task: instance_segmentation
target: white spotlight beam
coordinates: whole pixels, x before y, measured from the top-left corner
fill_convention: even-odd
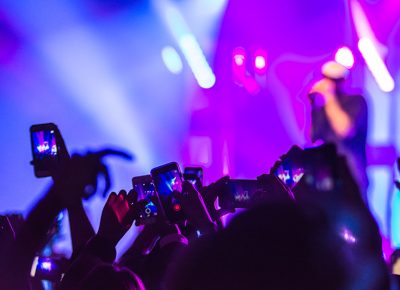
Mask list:
[[[380,56],[376,48],[371,40],[365,37],[360,39],[358,43],[358,47],[362,55],[365,60],[368,67],[376,81],[381,90],[385,92],[390,92],[394,90],[395,85],[394,81],[387,68]]]
[[[145,143],[146,138],[137,124],[140,124],[140,113],[128,104],[129,95],[126,91],[125,87],[114,75],[110,67],[108,55],[101,49],[102,45],[91,30],[84,26],[78,26],[44,40],[39,44],[39,48],[45,58],[51,65],[55,80],[62,86],[77,105],[88,115],[114,140],[112,144],[125,146],[137,156],[136,164],[142,168],[149,169],[152,163],[148,147]]]
[[[385,92],[391,92],[395,86],[394,81],[383,60],[382,56],[387,48],[377,40],[366,16],[360,4],[357,0],[351,0],[351,10],[354,23],[359,40],[358,47],[368,67],[381,90]]]
[[[188,63],[200,87],[208,89],[214,86],[216,80],[215,75],[207,61],[205,56],[196,38],[191,31],[180,11],[169,1],[157,1],[156,4],[158,11],[166,23],[173,36],[177,42],[179,47]]]

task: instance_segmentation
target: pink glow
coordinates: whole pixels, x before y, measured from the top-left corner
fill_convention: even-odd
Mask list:
[[[240,47],[237,47],[233,50],[232,55],[232,71],[234,80],[238,85],[242,86],[244,81],[246,77],[246,52],[244,48]]]
[[[244,65],[245,57],[244,55],[238,54],[236,55],[234,55],[234,61],[237,66],[242,66]]]
[[[264,57],[262,56],[256,56],[255,61],[255,67],[260,70],[265,68],[266,66],[266,61]]]
[[[254,55],[254,66],[255,72],[259,74],[263,74],[266,72],[267,64],[267,55],[265,51],[260,49],[256,51]]]
[[[244,48],[242,47],[236,47],[233,51],[232,56],[233,54],[233,62],[235,66],[241,67],[245,65],[246,59],[246,52]]]

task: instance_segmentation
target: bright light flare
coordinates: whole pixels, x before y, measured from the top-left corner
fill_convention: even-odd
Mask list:
[[[354,65],[354,57],[352,51],[347,47],[343,47],[339,48],[335,55],[335,61],[340,64],[344,66],[349,69],[351,69]]]
[[[232,54],[232,71],[234,79],[235,82],[239,85],[243,85],[243,83],[246,77],[246,63],[247,57],[245,49],[242,47],[237,47],[233,49]]]
[[[245,49],[242,47],[237,47],[233,49],[232,55],[233,65],[239,67],[244,67],[246,62],[246,58],[247,58]]]
[[[186,58],[191,69],[200,87],[207,89],[213,87],[216,81],[216,77],[208,63],[203,52],[200,47],[193,34],[186,34],[180,38],[178,42],[181,49]]]
[[[369,38],[363,37],[358,41],[358,47],[368,67],[376,81],[380,89],[384,92],[390,92],[394,90],[395,84],[393,79],[388,70],[386,66],[373,43]]]
[[[261,70],[265,68],[266,66],[266,61],[264,57],[262,56],[256,56],[255,61],[255,66],[256,68]]]
[[[216,81],[215,75],[207,61],[207,60],[196,38],[190,29],[181,12],[169,1],[162,1],[159,7],[160,11],[164,16],[166,22],[172,34],[176,40],[180,49],[193,73],[194,76],[200,87],[207,89],[212,88]]]
[[[233,56],[234,62],[237,66],[243,66],[245,63],[245,56],[241,54],[237,54]]]
[[[259,74],[263,74],[266,72],[267,66],[267,55],[265,51],[260,49],[254,53],[254,68],[255,72]]]
[[[172,47],[171,46],[168,46],[164,47],[161,54],[162,54],[162,58],[164,63],[169,71],[174,74],[178,74],[182,71],[183,67],[182,61],[179,55],[176,50]]]

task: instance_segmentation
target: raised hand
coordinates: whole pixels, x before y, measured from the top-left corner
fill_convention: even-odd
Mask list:
[[[61,167],[55,172],[53,177],[54,181],[54,190],[52,191],[56,196],[58,200],[62,202],[63,206],[67,207],[83,197],[88,198],[92,196],[97,190],[97,179],[99,175],[103,175],[105,182],[105,187],[104,192],[108,192],[111,183],[107,168],[102,159],[108,155],[114,155],[122,157],[126,159],[133,159],[130,155],[124,152],[108,149],[84,155],[74,155],[69,159],[64,161]]]
[[[114,192],[111,193],[103,209],[99,229],[97,235],[111,242],[115,247],[121,238],[122,238],[132,225],[135,213],[133,208],[128,200],[126,191],[121,190],[118,195]]]
[[[229,211],[224,209],[216,209],[215,204],[217,197],[220,195],[223,190],[226,183],[229,179],[229,176],[225,176],[207,186],[202,188],[201,192],[200,192],[209,213],[213,221],[217,221],[220,217],[230,212],[234,212],[234,208],[233,211]]]
[[[207,231],[214,228],[213,222],[202,197],[198,191],[194,188],[193,184],[188,181],[184,181],[182,188],[182,193],[174,192],[174,197],[178,199],[182,203],[183,209],[189,219],[194,225],[198,226],[200,230],[202,229]]]

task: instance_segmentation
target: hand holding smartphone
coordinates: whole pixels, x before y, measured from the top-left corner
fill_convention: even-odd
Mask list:
[[[53,172],[57,169],[62,159],[69,155],[65,147],[65,145],[57,126],[53,123],[42,124],[32,125],[30,128],[30,132],[31,146],[33,159],[32,163],[34,167],[34,172],[36,177],[43,177],[52,176]]]
[[[173,196],[173,192],[182,192],[182,174],[180,170],[179,166],[176,162],[172,162],[152,169],[151,173],[158,196],[166,217],[172,223],[177,223],[185,220],[186,217],[182,209],[181,203]]]
[[[157,198],[153,181],[152,176],[148,175],[133,177],[132,180],[133,189],[137,192],[139,200],[139,204],[138,215],[136,218],[136,225],[151,224],[156,222],[158,214],[159,214],[157,206],[155,199]]]
[[[192,176],[197,176],[201,183],[203,183],[203,168],[201,167],[185,167],[184,170],[184,175],[186,174]]]
[[[262,187],[260,183],[256,180],[232,179],[227,179],[225,182],[224,188],[219,199],[219,203],[220,207],[224,209],[247,208],[251,207],[253,204],[259,200],[258,194],[262,192]]]

